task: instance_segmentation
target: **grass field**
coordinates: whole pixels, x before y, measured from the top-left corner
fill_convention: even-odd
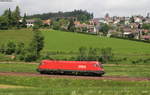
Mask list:
[[[150,59],[150,44],[148,43],[139,42],[127,40],[118,39],[114,38],[101,37],[92,35],[81,34],[77,33],[67,32],[51,30],[41,30],[45,38],[45,46],[42,53],[50,51],[51,52],[58,52],[56,51],[62,52],[69,53],[64,55],[62,54],[52,55],[51,57],[55,59],[62,59],[60,60],[66,59],[70,60],[72,57],[76,57],[77,56],[69,52],[77,52],[79,47],[83,46],[85,47],[102,48],[108,47],[112,48],[112,52],[114,53],[116,58],[127,58],[127,60],[119,63],[132,63],[132,61],[134,61],[142,59],[142,60],[146,59]],[[32,37],[32,33],[31,30],[10,30],[2,31],[1,29],[0,34],[0,44],[3,43],[4,43],[9,40],[17,41],[21,41],[26,43],[27,44],[29,43]]]
[[[11,63],[5,63],[7,64],[3,63],[0,63],[0,72],[34,72],[35,74],[36,70],[36,69],[38,65],[39,64],[27,64],[21,63],[17,64]]]
[[[0,84],[10,85],[23,87],[28,87],[26,88],[11,88],[3,89],[5,88],[0,88],[0,95],[150,95],[150,82],[146,81],[136,82],[124,81],[120,81],[102,80],[93,80],[75,79],[58,79],[52,78],[54,79],[42,77],[28,77],[2,76],[4,77],[0,77]]]
[[[102,80],[95,80],[75,79],[67,79],[42,77],[38,77],[16,76],[0,76],[0,95],[150,95],[150,82],[148,81],[120,81]],[[150,73],[149,75],[150,69],[150,65],[132,65],[134,64],[128,65],[123,65],[106,64],[104,67],[106,72],[105,76],[119,76],[138,77],[150,77]],[[0,72],[28,72],[37,73],[36,70],[38,64],[12,63],[0,63]]]
[[[119,39],[113,38],[100,37],[98,36],[81,34],[77,33],[67,32],[51,30],[42,30],[42,32],[45,38],[45,47],[43,51],[61,51],[66,52],[77,51],[79,47],[83,46],[88,47],[102,48],[107,47],[111,47],[115,53],[122,54],[130,54],[134,56],[134,55],[143,54],[150,54],[150,44],[148,43],[139,42],[126,40]],[[31,40],[32,36],[32,34],[31,30],[0,30],[0,43],[3,43],[9,40],[19,41],[23,41],[23,42],[27,43]]]
[[[121,81],[101,80],[95,80],[73,79],[49,78],[43,77],[11,76],[0,76],[0,95],[150,95],[150,82],[148,81]],[[142,59],[142,60],[150,58],[149,53],[150,55],[150,44],[147,43],[124,40],[113,38],[109,38],[90,35],[80,34],[76,33],[66,32],[50,30],[42,30],[42,32],[45,37],[45,46],[43,52],[50,51],[73,52],[77,52],[78,48],[82,46],[89,47],[102,48],[107,47],[111,47],[116,55],[115,57],[124,57],[128,58],[128,59],[120,63],[130,63],[129,60],[133,60]],[[105,63],[104,68],[106,72],[105,76],[116,76],[139,77],[150,77],[150,73],[149,75],[150,69],[150,65],[148,64],[106,64]],[[9,40],[26,42],[24,43],[28,44],[29,43],[32,37],[32,32],[29,30],[8,30],[6,31],[0,31],[0,44],[5,42]],[[0,62],[0,72],[24,72],[39,73],[35,71],[38,65],[39,64],[10,63],[5,62],[4,63]],[[70,55],[58,55],[54,57],[63,57],[65,58],[70,57],[75,55],[68,54]],[[3,61],[5,61],[3,56],[5,55],[0,54],[0,60],[3,59]],[[9,58],[5,57],[7,61],[7,59]]]
[[[0,95],[150,95],[150,90],[149,85],[150,87],[150,82],[148,81],[120,81],[102,80],[95,80],[75,79],[68,79],[41,77],[34,77],[9,76],[0,76]],[[150,73],[149,75],[150,69],[150,65],[132,65],[134,64],[128,65],[123,65],[106,64],[104,67],[106,72],[105,76],[119,76],[138,77],[150,77]],[[18,64],[12,63],[0,63],[0,72],[28,72],[37,73],[36,70],[38,64],[32,64],[16,63]]]
[[[43,31],[43,35],[45,36],[45,43],[46,41],[45,47],[45,51],[77,51],[79,47],[83,46],[88,47],[102,48],[107,47],[111,47],[115,53],[124,54],[149,54],[150,50],[150,45],[149,43],[145,43],[132,41],[119,39],[113,38],[109,38],[96,36],[92,35],[88,35],[76,33],[67,32],[57,31]]]
[[[32,38],[32,32],[31,31],[23,30],[0,30],[0,44],[3,43],[10,41],[20,42],[20,41],[25,43],[29,43]]]

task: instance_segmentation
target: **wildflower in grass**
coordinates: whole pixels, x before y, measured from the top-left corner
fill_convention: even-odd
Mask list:
[[[102,94],[102,91],[100,90],[99,89],[98,94]]]
[[[107,82],[109,80],[104,80],[102,81]]]
[[[94,92],[95,91],[92,90],[88,91],[89,94],[94,93]]]
[[[77,95],[77,91],[75,90],[71,92],[71,95]]]
[[[149,93],[148,91],[142,91],[142,94],[145,95]]]

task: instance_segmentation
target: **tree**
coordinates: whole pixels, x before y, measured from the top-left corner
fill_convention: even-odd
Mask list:
[[[32,32],[34,32],[33,38],[30,44],[29,51],[30,52],[34,52],[35,53],[38,58],[39,56],[40,52],[43,48],[44,46],[44,37],[41,33],[41,31],[37,30]]]
[[[110,48],[105,48],[101,49],[101,57],[100,61],[104,62],[102,63],[107,63],[113,56],[112,49]]]
[[[90,21],[88,20],[93,19],[93,13],[90,13],[85,10],[73,10],[75,11],[68,12],[64,12],[50,13],[38,14],[30,16],[28,16],[29,19],[36,18],[40,18],[44,20],[51,18],[52,19],[56,20],[58,18],[67,18],[67,19],[72,17],[76,19],[81,22]]]
[[[4,21],[1,22],[4,23],[5,22],[6,23],[7,20],[7,25],[5,24],[5,27],[10,28],[12,25],[13,20],[12,15],[12,14],[10,7],[7,11],[6,9],[4,13],[2,16]]]
[[[13,17],[14,21],[13,23],[18,29],[20,26],[20,21],[19,23],[20,19],[21,19],[19,6],[16,6],[16,8],[14,12],[13,13]]]
[[[130,22],[133,23],[135,22],[135,20],[133,16],[130,18]]]
[[[83,61],[87,60],[87,48],[85,47],[80,47],[79,50],[79,57],[78,55],[77,60]]]
[[[52,24],[52,28],[56,30],[59,30],[60,29],[60,25],[58,21],[54,21]]]
[[[25,48],[25,44],[21,42],[18,42],[16,46],[16,50],[15,53],[17,54],[21,54],[23,52]]]
[[[33,38],[31,42],[28,47],[23,49],[19,56],[19,59],[22,60],[26,61],[27,62],[36,61],[38,57],[39,59],[40,55],[40,51],[43,49],[44,45],[44,38],[40,31],[39,30],[35,30],[33,31],[34,33]]]
[[[107,24],[102,24],[100,29],[100,33],[101,31],[104,35],[105,37],[107,35],[110,28]]]
[[[6,16],[1,16],[0,19],[0,29],[4,30],[9,28],[8,18],[4,17]]]
[[[5,49],[5,54],[9,54],[8,55],[15,53],[16,49],[16,43],[15,43],[11,41],[10,40],[7,44],[6,42]]]
[[[11,9],[9,7],[8,14],[8,19],[9,29],[12,25],[12,23],[13,21]]]
[[[22,27],[25,28],[27,27],[26,22],[27,24],[26,19],[26,14],[25,12],[22,22]]]
[[[146,29],[150,30],[150,24],[143,24],[142,27],[142,29]]]
[[[70,24],[69,22],[68,30],[72,32],[75,32],[75,28],[74,19],[70,19]]]
[[[61,19],[59,20],[60,30],[67,30],[69,21],[66,19]]]
[[[89,62],[90,61],[94,61],[98,60],[98,56],[97,52],[98,54],[98,49],[96,48],[89,48],[88,57]]]
[[[0,53],[4,54],[5,52],[5,44],[4,43],[0,45]]]

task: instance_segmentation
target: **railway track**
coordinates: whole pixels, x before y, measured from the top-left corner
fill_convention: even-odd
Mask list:
[[[127,81],[150,81],[150,78],[137,78],[129,77],[115,76],[105,76],[101,77],[91,76],[80,76],[66,75],[48,75],[36,73],[27,73],[13,72],[0,72],[0,76],[27,76],[36,77],[40,77],[55,78],[61,78],[76,79],[81,79],[96,80],[112,80]]]

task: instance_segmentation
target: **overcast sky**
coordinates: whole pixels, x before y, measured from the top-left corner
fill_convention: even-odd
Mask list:
[[[138,15],[140,14],[145,16],[146,14],[146,13],[150,12],[150,0],[13,0],[13,2],[5,3],[7,2],[0,2],[0,14],[2,14],[3,13],[5,9],[10,8],[13,10],[17,4],[21,9],[22,14],[25,12],[27,12],[28,15],[40,13],[54,12],[61,11],[71,11],[75,9],[81,9],[86,10],[93,13],[95,17],[102,17],[107,13],[109,13],[111,17],[112,16],[116,15],[117,16],[125,16]]]

